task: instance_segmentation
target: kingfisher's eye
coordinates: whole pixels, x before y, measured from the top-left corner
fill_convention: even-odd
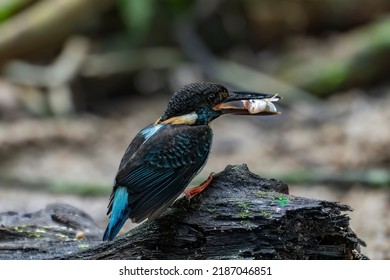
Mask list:
[[[211,103],[215,103],[217,100],[217,95],[214,93],[212,93],[208,95],[208,99]]]

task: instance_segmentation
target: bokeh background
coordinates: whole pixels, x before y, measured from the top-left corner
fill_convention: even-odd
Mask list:
[[[219,172],[228,164],[246,163],[254,173],[288,182],[292,195],[342,202],[351,206],[351,227],[368,245],[361,250],[371,259],[390,259],[390,12],[390,0],[241,0],[199,0],[195,1],[167,0],[0,0],[0,212],[11,211],[25,213],[37,211],[54,202],[68,203],[84,210],[104,229],[107,221],[105,214],[112,183],[120,160],[128,144],[138,131],[158,118],[163,112],[170,96],[178,87],[191,82],[214,81],[232,88],[280,94],[284,99],[277,105],[282,114],[275,117],[250,117],[226,116],[213,122],[214,138],[213,148],[207,165],[193,183],[200,183],[211,172]],[[128,222],[125,230],[133,226]]]

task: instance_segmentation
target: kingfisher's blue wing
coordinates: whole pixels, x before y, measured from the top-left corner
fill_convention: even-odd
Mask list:
[[[169,124],[162,126],[152,134],[143,133],[144,139],[137,149],[128,148],[130,155],[125,154],[116,177],[116,183],[109,207],[109,214],[113,208],[113,196],[116,188],[122,187],[126,187],[128,197],[129,217],[135,222],[139,222],[147,218],[153,218],[172,203],[182,192],[193,178],[200,170],[206,162],[211,146],[212,136],[212,132],[208,125],[200,126],[176,125]]]

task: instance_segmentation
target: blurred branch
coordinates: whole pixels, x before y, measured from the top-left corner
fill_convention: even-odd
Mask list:
[[[0,23],[7,19],[20,10],[30,4],[37,0],[1,0],[0,3]]]
[[[178,50],[171,48],[150,48],[139,50],[120,51],[95,54],[89,54],[90,42],[86,39],[82,37],[72,37],[66,43],[62,51],[53,63],[47,66],[34,65],[20,61],[12,61],[5,66],[4,71],[6,78],[10,81],[27,89],[24,92],[24,96],[39,92],[44,101],[41,100],[38,112],[35,105],[33,103],[34,112],[42,115],[49,111],[57,115],[64,115],[72,113],[74,109],[72,94],[70,87],[75,78],[79,77],[98,78],[103,78],[109,76],[134,72],[143,69],[152,69],[169,68],[175,66],[183,61],[183,56]],[[23,98],[27,103],[30,101],[36,102],[36,98]],[[42,97],[47,90],[47,97]],[[30,104],[26,104],[29,109]],[[46,108],[45,104],[50,107]]]
[[[136,50],[108,52],[99,54],[88,54],[89,46],[89,41],[81,37],[73,37],[68,40],[62,52],[52,64],[48,66],[33,65],[25,62],[17,61],[13,61],[7,64],[4,71],[7,79],[15,83],[27,86],[40,87],[54,87],[66,84],[70,82],[78,75],[85,77],[104,77],[117,74],[130,73],[144,68],[155,69],[172,67],[183,61],[183,57],[179,50],[171,48],[148,48],[140,50]]]
[[[27,86],[42,87],[46,87],[50,88],[60,86],[68,83],[75,78],[84,62],[86,56],[89,48],[89,41],[82,37],[71,37],[66,43],[62,51],[52,64],[47,66],[39,66],[20,61],[12,61],[6,65],[4,71],[6,78],[15,83]]]
[[[298,50],[295,54],[289,55],[285,57],[277,72],[277,76],[282,79],[308,91],[321,95],[328,95],[337,90],[345,89],[350,86],[362,86],[386,76],[389,68],[388,61],[390,58],[390,17],[387,17],[371,24],[344,34],[338,36],[337,40],[333,40],[326,45],[315,49],[309,55]]]
[[[72,97],[72,93],[70,89],[70,84],[78,74],[84,62],[89,49],[89,42],[87,39],[80,37],[71,37],[66,43],[62,51],[55,61],[50,66],[40,66],[18,61],[13,61],[7,64],[4,70],[5,74],[9,80],[19,85],[47,89],[48,95],[48,99],[47,99],[50,109],[50,111],[56,115],[60,115],[72,113],[74,109]]]
[[[131,72],[146,68],[154,69],[159,68],[167,68],[175,66],[183,60],[183,56],[178,50],[171,48],[164,48],[146,48],[138,50],[126,51],[110,52],[102,54],[92,54],[87,57],[81,74],[86,77],[102,77],[111,75]]]
[[[0,64],[9,59],[23,54],[30,53],[39,48],[43,48],[51,42],[61,40],[75,29],[85,17],[100,11],[105,8],[114,3],[114,0],[104,0],[100,1],[88,0],[42,0],[28,8],[28,9],[16,15],[5,22],[0,26]]]

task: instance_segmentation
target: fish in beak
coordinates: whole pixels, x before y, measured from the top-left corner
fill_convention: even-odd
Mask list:
[[[212,109],[220,111],[224,114],[247,115],[270,115],[281,114],[277,110],[276,106],[271,102],[276,102],[282,98],[276,94],[272,95],[268,94],[251,92],[239,92],[235,91],[233,92],[229,92],[229,96],[221,103],[216,106]]]

